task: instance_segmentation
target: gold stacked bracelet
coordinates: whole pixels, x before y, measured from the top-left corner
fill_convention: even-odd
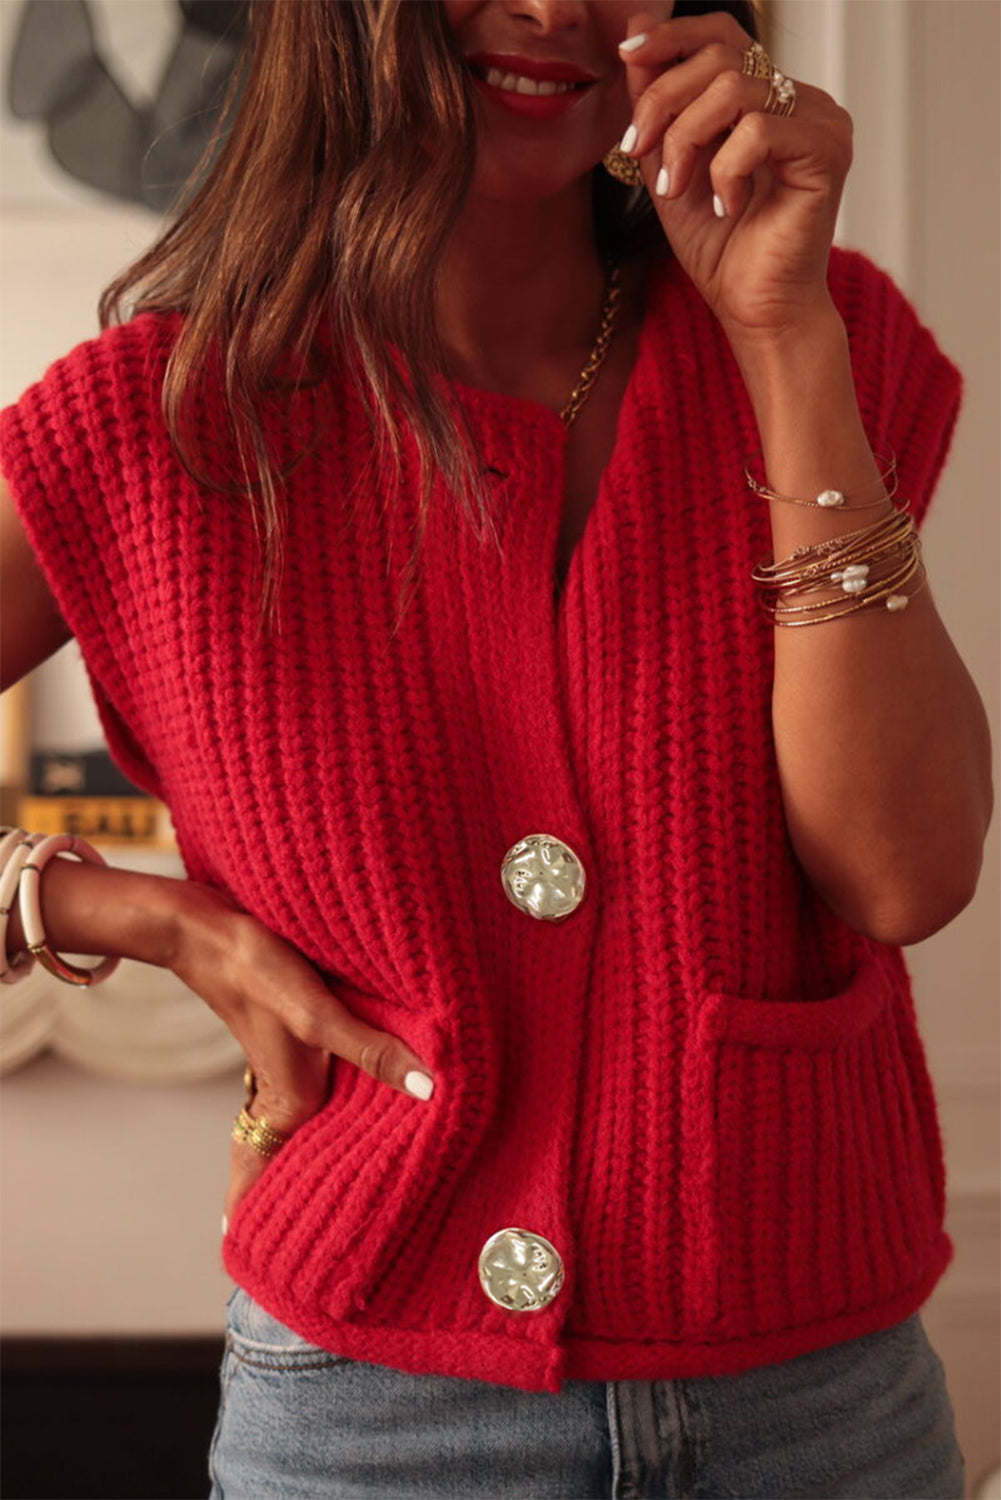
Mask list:
[[[750,577],[759,585],[760,604],[776,625],[799,625],[816,623],[868,608],[882,600],[891,613],[906,608],[910,595],[900,591],[900,586],[920,571],[917,593],[927,579],[920,556],[921,542],[905,503],[872,525],[795,551],[782,562],[765,561],[756,566]],[[801,602],[822,589],[825,596],[816,602]],[[840,596],[827,594],[828,585],[840,585]],[[875,577],[872,569],[879,567],[888,569]]]
[[[921,557],[921,540],[905,499],[867,526],[795,550],[785,560],[763,559],[751,572],[763,610],[777,627],[815,624],[873,607],[883,601],[888,612],[905,610],[911,597],[924,586],[927,577]],[[756,494],[771,499],[818,508],[865,509],[890,502],[896,491],[896,455],[881,459],[880,486],[891,477],[894,483],[874,500],[863,501],[834,488],[825,489],[812,499],[780,494],[752,476],[749,460],[743,472],[749,488]],[[910,593],[902,592],[902,585],[917,575],[918,584]],[[830,586],[840,586],[832,595]]]

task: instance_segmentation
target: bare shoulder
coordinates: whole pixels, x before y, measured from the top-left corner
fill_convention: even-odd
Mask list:
[[[63,619],[41,567],[28,539],[6,480],[0,474],[0,691],[5,690],[50,657],[73,636]]]

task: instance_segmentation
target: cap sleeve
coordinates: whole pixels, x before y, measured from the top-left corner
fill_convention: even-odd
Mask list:
[[[64,620],[77,641],[112,759],[137,787],[162,798],[161,783],[150,748],[154,735],[148,672],[140,669],[143,635],[142,600],[152,562],[145,496],[149,465],[142,462],[142,433],[159,405],[149,348],[150,317],[105,330],[56,359],[19,399],[0,410],[0,466],[26,534]]]
[[[897,500],[909,500],[909,511],[920,531],[951,445],[964,393],[964,377],[892,277],[861,251],[832,250],[830,289],[847,327],[860,413],[873,449],[886,454],[888,446],[897,455]]]

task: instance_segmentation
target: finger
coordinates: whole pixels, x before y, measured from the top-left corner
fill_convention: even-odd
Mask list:
[[[661,28],[664,23],[658,23],[650,13],[641,10],[629,16],[626,25],[626,31],[620,43],[620,57],[625,66],[626,86],[631,105],[635,108],[637,101],[661,73],[664,65],[652,48],[652,38]],[[646,38],[641,44],[626,51],[621,50],[623,44],[640,36]]]
[[[728,12],[718,11],[694,16],[676,17],[658,23],[646,12],[636,12],[628,18],[626,42],[640,34],[646,34],[645,42],[624,52],[620,50],[620,56],[627,65],[626,78],[628,92],[634,105],[661,74],[664,68],[678,63],[715,43],[741,55],[750,45],[752,38]]]
[[[270,1126],[285,1136],[290,1136],[323,1108],[329,1097],[334,1063],[330,1053],[307,1045],[297,1038],[265,1007],[255,1007],[248,1013],[249,1021],[239,1040],[254,1074],[256,1093],[246,1109],[252,1119],[265,1118]],[[237,1204],[269,1164],[270,1158],[248,1142],[232,1139],[230,1145],[230,1175],[224,1210],[228,1220],[232,1221]]]
[[[232,962],[242,979],[243,1002],[240,1016],[226,1020],[242,1041],[245,1033],[262,1022],[256,1011],[270,1012],[292,1036],[312,1048],[331,1053],[369,1073],[374,1078],[413,1097],[428,1099],[433,1089],[433,1072],[401,1038],[375,1027],[353,1015],[296,949],[252,918],[240,937]],[[257,1062],[265,1071],[268,1059],[247,1052],[257,1072]],[[253,989],[248,991],[246,975],[253,975]]]
[[[231,1223],[237,1206],[248,1190],[266,1169],[273,1157],[283,1146],[272,1149],[266,1154],[246,1141],[230,1137],[230,1174],[224,1205],[224,1215]],[[266,1119],[269,1125],[277,1129],[276,1117],[278,1111],[268,1110],[258,1094],[247,1109],[253,1119]],[[291,1137],[293,1129],[287,1120],[283,1134]],[[306,1122],[300,1118],[300,1125]]]
[[[842,123],[852,118],[825,93],[809,84],[797,83],[797,115],[764,114],[770,88],[767,78],[750,78],[729,70],[717,75],[701,95],[685,108],[663,136],[662,158],[672,180],[665,198],[678,198],[692,182],[701,151],[722,136],[740,130],[748,137],[780,146],[780,155],[773,158],[787,160],[810,157],[818,170],[837,177],[849,158],[849,135]]]
[[[638,157],[646,155],[658,146],[668,127],[689,105],[706,91],[717,76],[726,73],[740,75],[741,61],[740,53],[728,45],[716,42],[702,48],[692,56],[658,74],[642,94],[635,105],[633,119],[638,135],[627,155]]]
[[[265,1116],[272,1127],[284,1134],[290,1134],[318,1112],[328,1100],[336,1063],[328,1050],[308,1045],[298,1038],[272,1013],[262,1007],[254,1007],[241,1036],[241,1043],[254,1077],[255,1095],[246,1110],[254,1118]]]
[[[401,1038],[372,1026],[355,1016],[329,991],[325,990],[322,1006],[305,1014],[298,1007],[292,1014],[291,1023],[296,1034],[312,1046],[325,1049],[369,1074],[375,1079],[411,1096],[426,1099],[431,1097],[434,1084],[433,1072]]]
[[[726,70],[713,78],[705,90],[685,107],[665,132],[661,150],[662,163],[669,175],[670,184],[665,197],[673,199],[688,191],[694,175],[699,151],[733,129],[745,115],[756,114],[766,118],[761,112],[768,95],[768,81],[744,76],[732,70]]]
[[[818,122],[801,122],[793,129],[788,118],[755,112],[743,117],[709,163],[710,184],[725,213],[718,217],[737,214],[748,195],[747,182],[761,166],[783,167],[782,180],[787,187],[815,194],[818,205],[828,205],[840,196],[841,166],[832,168],[832,151],[829,127]]]

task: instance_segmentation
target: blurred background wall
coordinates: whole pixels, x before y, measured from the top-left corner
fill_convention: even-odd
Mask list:
[[[222,1076],[167,1084],[101,1076],[48,1050],[4,1076],[0,1090],[2,1193],[2,1321],[5,1334],[221,1333],[223,1308],[232,1284],[219,1258],[220,1224],[229,1166],[229,1128],[244,1097],[239,1063]],[[203,76],[222,52],[215,37],[184,26],[177,0],[48,0],[60,31],[38,33],[40,57],[32,49],[31,88],[12,89],[13,48],[23,21],[22,0],[1,0],[0,21],[3,78],[0,117],[0,311],[0,405],[15,400],[52,360],[98,332],[96,305],[100,289],[151,242],[161,221],[154,208],[82,182],[58,162],[80,159],[109,185],[127,186],[138,173],[155,203],[174,163],[147,156],[152,140],[167,154],[192,127],[198,99],[172,100],[173,123],[162,132],[142,112],[159,95],[170,58],[177,78]],[[72,641],[22,684],[0,697],[8,756],[19,738],[13,726],[26,716],[35,747],[84,751],[105,743],[76,643]],[[106,74],[78,86],[79,97],[92,101],[93,116],[69,118],[50,150],[45,121],[13,117],[10,102],[34,109],[67,63],[52,38],[60,35],[81,76],[88,18]],[[183,866],[159,853],[101,848],[108,861],[183,876]],[[131,964],[144,1006],[162,971]],[[63,1005],[82,998],[58,982]]]
[[[828,89],[854,116],[855,152],[839,223],[837,241],[866,251],[892,272],[967,377],[967,390],[950,457],[923,531],[924,556],[940,614],[981,692],[991,719],[996,765],[1000,736],[997,591],[987,583],[999,560],[998,458],[999,362],[999,200],[1001,123],[996,75],[1001,53],[1001,6],[985,0],[775,0],[772,9],[772,52],[782,68]],[[939,1100],[949,1177],[948,1228],[956,1243],[956,1258],[921,1312],[930,1337],[946,1364],[972,1492],[997,1461],[999,1445],[999,1113],[999,816],[995,811],[975,901],[941,933],[906,950],[925,1044]]]
[[[771,0],[766,41],[779,67],[829,90],[854,115],[856,151],[839,222],[837,242],[866,251],[894,275],[967,377],[967,394],[951,455],[924,532],[924,554],[939,610],[987,705],[999,745],[998,665],[999,155],[998,71],[1001,12],[994,0]],[[4,1078],[2,1088],[2,1319],[5,1334],[219,1333],[230,1282],[219,1261],[220,1214],[228,1175],[229,1126],[242,1098],[239,1067],[220,1077],[173,1084],[138,1083],[100,1076],[47,1051]],[[946,930],[906,951],[941,1112],[949,1173],[949,1226],[957,1257],[922,1312],[930,1337],[946,1362],[972,1493],[998,1458],[999,1344],[999,818],[994,815],[978,897]],[[98,291],[155,235],[157,214],[80,183],[55,163],[38,122],[14,119],[6,107],[0,115],[0,294],[3,323],[0,405],[16,399],[52,360],[95,332]],[[101,52],[123,91],[137,104],[153,95],[180,22],[174,0],[90,0]],[[7,717],[28,698],[35,744],[104,743],[74,642],[0,702]],[[0,4],[0,36],[6,73],[21,0]]]

